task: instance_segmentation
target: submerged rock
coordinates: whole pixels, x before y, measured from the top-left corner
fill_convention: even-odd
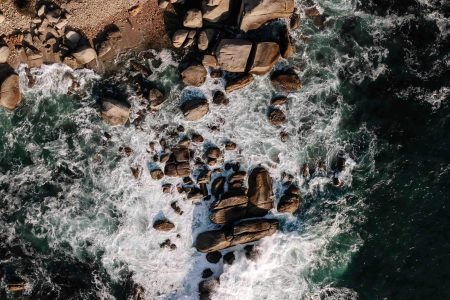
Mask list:
[[[129,118],[130,114],[130,108],[128,104],[119,101],[111,98],[104,98],[101,105],[102,107],[101,115],[104,120],[111,125],[115,126],[118,125],[122,125],[126,124]]]
[[[290,69],[286,69],[273,72],[270,78],[273,85],[275,89],[285,92],[295,92],[301,89],[301,82],[299,77],[295,71],[293,69],[289,68]]]
[[[218,251],[214,251],[216,252],[211,252],[206,254],[206,260],[210,263],[215,264],[219,262],[222,257],[222,254]]]

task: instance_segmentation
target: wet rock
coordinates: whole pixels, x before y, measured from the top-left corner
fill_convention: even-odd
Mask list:
[[[261,255],[261,252],[253,245],[249,245],[244,247],[245,253],[246,258],[252,261],[256,261]]]
[[[248,211],[249,215],[253,215],[258,216],[267,214],[268,211],[273,208],[273,201],[272,180],[268,171],[262,167],[257,167],[252,170],[249,176],[248,180],[248,184],[249,190],[248,189],[249,206]]]
[[[172,243],[170,239],[166,239],[163,243],[160,244],[160,248],[169,248],[170,250],[174,250],[178,247],[176,245]]]
[[[187,120],[192,121],[196,121],[200,119],[206,115],[209,111],[209,105],[207,99],[197,98],[195,99],[189,100],[182,103],[181,107],[180,107],[186,119]]]
[[[141,168],[137,167],[138,168],[131,167],[130,168],[132,172],[132,174],[135,179],[139,179],[139,178],[141,174]]]
[[[209,268],[205,269],[204,269],[202,273],[202,278],[206,278],[210,277],[214,274],[212,270]]]
[[[189,30],[181,29],[175,32],[172,38],[172,43],[175,48],[181,48],[185,42],[188,36],[189,32]]]
[[[104,120],[111,125],[115,126],[118,125],[122,125],[126,124],[129,118],[130,114],[130,108],[128,104],[119,101],[111,98],[104,98],[102,101],[102,108],[101,115]]]
[[[221,69],[212,69],[210,72],[210,73],[211,78],[218,79],[216,78],[221,78],[223,75],[223,73]]]
[[[15,74],[11,74],[0,84],[0,106],[1,106],[9,110],[13,110],[21,103],[22,99],[22,95],[20,89],[19,76]]]
[[[288,100],[286,96],[277,96],[271,99],[271,104],[274,105],[283,105],[287,103],[287,99]]]
[[[191,170],[190,171],[190,166],[188,162],[184,162],[186,163],[180,163],[176,166],[176,170],[178,177],[182,177],[187,176],[189,175]]]
[[[283,131],[281,132],[280,133],[280,140],[284,143],[286,143],[289,139],[289,134],[287,132]]]
[[[162,185],[162,187],[163,193],[168,194],[170,194],[172,191],[172,184],[168,183],[166,183]]]
[[[213,146],[208,148],[205,153],[205,156],[209,158],[218,159],[222,157],[222,153],[220,149],[217,147]]]
[[[202,60],[202,65],[206,67],[216,67],[218,66],[218,62],[215,56],[211,55],[204,55],[203,59]]]
[[[161,219],[163,220],[158,220],[154,222],[153,227],[155,229],[159,231],[163,231],[167,232],[175,228],[175,226],[172,222],[167,219]]]
[[[281,56],[286,59],[287,59],[294,55],[295,53],[295,47],[287,27],[284,27],[280,34],[282,37],[280,41],[280,46]]]
[[[203,12],[203,17],[205,21],[216,23],[224,20],[227,19],[230,13],[230,0],[219,0],[213,1],[207,0],[203,0],[202,10]]]
[[[157,180],[161,180],[164,176],[164,174],[161,169],[155,169],[150,171],[150,176],[151,174],[152,179]]]
[[[163,92],[158,89],[154,88],[150,90],[148,99],[149,99],[150,104],[150,108],[155,109],[159,107],[166,99],[166,97]]]
[[[77,62],[81,64],[85,64],[89,63],[95,59],[97,58],[97,54],[95,50],[89,47],[83,47],[72,53],[72,55],[76,60]]]
[[[224,70],[231,72],[245,72],[247,64],[252,48],[252,44],[250,41],[239,39],[223,39],[219,44],[216,52],[216,56],[219,64]]]
[[[216,35],[216,30],[212,29],[205,29],[201,31],[198,38],[198,46],[199,50],[205,51],[206,50],[210,47],[211,43]]]
[[[200,10],[196,9],[190,9],[192,10],[188,10],[185,16],[184,20],[183,25],[188,28],[202,28],[203,24],[202,13]]]
[[[312,7],[308,7],[304,9],[304,12],[307,17],[312,17],[319,16],[321,14],[318,7],[316,6],[310,6]]]
[[[254,79],[252,75],[250,74],[241,74],[228,79],[227,78],[225,89],[226,93],[230,93],[236,90],[242,89],[243,88],[252,83]]]
[[[243,0],[239,17],[241,30],[246,31],[257,29],[267,22],[275,19],[282,18],[290,18],[294,11],[295,5],[295,0]]]
[[[210,295],[219,285],[219,281],[216,279],[208,279],[210,280],[205,280],[200,282],[199,285],[199,289],[200,299],[202,300],[206,299],[210,299]]]
[[[233,151],[236,150],[237,147],[236,143],[229,141],[228,140],[225,144],[225,150],[229,151]]]
[[[218,251],[214,251],[216,252],[211,252],[206,254],[206,258],[209,263],[215,264],[219,262],[222,257],[222,254]]]
[[[205,82],[207,74],[207,71],[203,65],[193,65],[183,70],[181,74],[183,82],[187,85],[199,87],[200,86]]]
[[[278,225],[278,221],[276,220],[260,219],[262,220],[253,220],[243,221],[236,224],[228,230],[217,230],[205,232],[202,233],[197,236],[196,247],[198,251],[207,253],[217,251],[237,245],[256,241],[264,237],[269,236],[276,232]]]
[[[269,120],[271,124],[275,126],[279,126],[286,122],[287,120],[285,115],[284,112],[277,108],[274,108],[270,110],[269,115]]]
[[[228,252],[228,253],[224,255],[223,260],[224,264],[232,265],[234,263],[235,259],[235,257],[234,252]]]
[[[213,103],[216,105],[222,105],[226,106],[229,105],[229,100],[227,96],[221,91],[216,91],[214,94],[213,99]]]
[[[171,207],[175,212],[176,213],[180,215],[184,215],[182,214],[184,213],[178,205],[176,201],[171,203]]]
[[[252,65],[250,69],[250,73],[257,75],[263,75],[271,71],[274,65],[278,59],[280,55],[280,48],[277,43],[269,42],[263,42],[256,45],[256,50],[254,58]]]
[[[81,38],[80,34],[74,31],[68,31],[65,36],[65,42],[68,46],[72,48],[76,48]]]
[[[294,12],[291,17],[290,20],[289,26],[291,30],[295,30],[299,28],[300,28],[300,22],[301,20],[300,15],[297,10],[296,8],[294,11]]]
[[[273,72],[270,78],[273,85],[275,89],[285,92],[293,92],[298,91],[301,87],[301,82],[299,77],[296,72],[292,69],[284,69],[286,70],[281,70]]]
[[[226,180],[225,177],[221,176],[219,176],[213,180],[211,187],[211,194],[217,198],[218,196],[224,192],[224,188]]]
[[[6,63],[8,59],[10,54],[10,50],[8,46],[4,46],[0,47],[0,63]]]
[[[280,200],[277,208],[278,212],[283,213],[294,213],[299,209],[300,205],[300,199],[299,195],[291,194],[287,194],[283,195]]]
[[[192,137],[192,142],[197,143],[202,143],[204,142],[204,138],[199,134],[193,134]]]
[[[210,220],[215,224],[226,224],[237,220],[242,219],[246,216],[247,212],[247,203],[244,203],[246,204],[228,207],[214,211],[210,216]]]

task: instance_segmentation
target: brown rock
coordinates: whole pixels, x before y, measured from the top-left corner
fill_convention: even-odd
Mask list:
[[[221,176],[219,176],[213,180],[211,187],[211,194],[217,198],[218,196],[224,192],[224,186],[226,181],[225,177]]]
[[[212,29],[205,29],[200,32],[198,40],[198,48],[203,51],[208,49],[210,46],[216,34],[216,30]]]
[[[224,224],[232,222],[237,220],[242,219],[246,216],[247,210],[247,205],[246,203],[242,205],[229,207],[214,211],[210,216],[210,219],[213,223],[218,224]]]
[[[129,118],[130,114],[130,109],[127,104],[114,99],[108,98],[104,98],[102,101],[102,108],[101,115],[104,120],[111,125],[115,126],[118,125],[122,125],[126,124]]]
[[[212,146],[214,147],[209,147],[206,151],[205,156],[210,158],[217,159],[221,158],[222,157],[222,153],[221,151],[218,147]]]
[[[282,35],[282,39],[280,41],[280,46],[281,56],[286,59],[287,59],[294,55],[295,53],[295,47],[293,43],[292,38],[289,33],[289,31],[287,27],[285,27],[281,34]]]
[[[200,99],[194,99],[186,101],[180,107],[186,119],[186,120],[193,121],[199,120],[209,112],[209,105],[207,100],[199,98]]]
[[[226,239],[225,233],[219,230],[214,231],[210,231],[201,233],[197,236],[196,243],[196,247],[198,251],[206,253],[211,252],[218,251],[230,247],[231,245],[230,241]]]
[[[287,103],[287,97],[285,96],[275,96],[275,97],[271,99],[271,104],[274,105],[283,105]]]
[[[227,80],[225,89],[226,93],[230,93],[236,90],[239,90],[252,83],[254,79],[252,75],[250,74],[245,74],[238,76]]]
[[[77,62],[81,64],[85,64],[89,63],[95,59],[97,58],[97,54],[95,50],[89,47],[83,47],[79,49],[72,53],[72,55],[76,60]]]
[[[291,30],[295,30],[299,28],[300,28],[300,20],[301,22],[300,14],[295,10],[290,19],[290,23],[289,25]]]
[[[216,67],[218,66],[218,62],[215,56],[211,55],[204,55],[202,62],[203,66],[208,67]]]
[[[252,66],[251,65],[250,73],[258,75],[263,75],[267,73],[271,70],[278,59],[280,55],[280,48],[277,43],[269,42],[261,42],[256,45],[256,50],[255,55]]]
[[[166,99],[166,98],[163,92],[158,89],[154,88],[150,90],[148,99],[149,99],[150,104],[150,108],[155,109],[159,107]]]
[[[237,146],[236,143],[229,141],[225,143],[225,150],[229,151],[233,151],[236,150]]]
[[[265,215],[269,210],[273,208],[273,201],[272,180],[268,171],[262,167],[255,167],[250,174],[248,179],[248,183],[249,213],[251,215]]]
[[[212,2],[207,0],[204,0],[203,3],[202,7],[203,15],[204,20],[215,23],[218,22],[225,20],[229,16],[230,12],[230,0],[216,0]]]
[[[170,221],[167,219],[161,219],[163,220],[158,220],[154,222],[153,227],[155,229],[159,231],[166,231],[166,232],[171,230],[174,229],[175,225]]]
[[[188,149],[184,148],[173,148],[172,150],[173,156],[176,162],[180,163],[183,162],[188,162],[190,158],[190,154]]]
[[[150,176],[151,174],[152,179],[157,180],[163,179],[164,175],[161,169],[155,169],[150,171]]]
[[[174,163],[167,163],[165,166],[164,171],[165,175],[171,177],[176,177],[178,176],[177,171],[177,165]]]
[[[278,126],[286,122],[287,120],[285,114],[280,109],[274,108],[273,110],[272,108],[269,114],[269,120],[272,125],[277,126]]]
[[[177,165],[177,174],[180,178],[181,177],[189,176],[191,171],[189,163],[185,162],[186,163],[181,163]]]
[[[271,79],[272,85],[278,90],[285,92],[294,92],[298,91],[301,87],[301,82],[299,77],[296,72],[292,69],[284,69],[286,70],[281,70],[273,72],[270,79]]]
[[[192,10],[188,10],[185,16],[184,20],[183,25],[188,28],[202,28],[203,24],[202,13],[200,10],[196,9],[190,9]]]
[[[20,90],[19,76],[15,74],[12,74],[5,79],[1,84],[0,89],[0,106],[1,106],[9,110],[13,110],[20,104],[22,100],[22,96]]]
[[[275,19],[282,18],[290,18],[290,17],[294,11],[295,5],[295,0],[243,0],[239,17],[241,30],[246,31],[257,29],[267,22]]]
[[[311,6],[313,7],[308,7],[304,9],[305,15],[308,17],[312,17],[321,15],[320,14],[320,12],[317,6]]]
[[[181,48],[185,42],[188,36],[189,32],[189,30],[181,29],[175,32],[172,38],[172,43],[175,48]]]
[[[300,197],[297,195],[291,194],[287,194],[282,196],[280,200],[277,208],[278,212],[283,213],[294,213],[299,209],[300,205]]]
[[[6,63],[10,54],[10,50],[8,46],[3,46],[1,47],[0,48],[0,63]]]
[[[238,196],[233,196],[225,198],[223,198],[212,205],[211,209],[214,211],[220,210],[226,208],[243,205],[248,203],[248,197],[245,195],[236,195]]]
[[[193,134],[192,137],[192,141],[195,143],[202,143],[204,142],[204,138],[199,134]]]
[[[252,43],[250,41],[239,39],[223,39],[219,44],[216,53],[219,65],[225,70],[231,72],[243,72],[245,71],[252,47]]]
[[[183,82],[187,85],[199,87],[200,86],[205,82],[207,74],[207,71],[203,65],[192,65],[185,69],[181,74]]]

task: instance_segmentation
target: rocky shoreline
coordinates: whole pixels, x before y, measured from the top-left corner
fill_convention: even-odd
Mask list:
[[[228,0],[212,0],[194,1],[161,0],[139,2],[126,10],[127,17],[118,19],[100,28],[96,34],[86,33],[69,25],[69,21],[73,16],[67,3],[44,2],[36,4],[35,15],[31,16],[29,27],[4,37],[0,48],[0,106],[12,111],[20,106],[22,101],[19,79],[13,68],[19,64],[26,64],[31,68],[50,63],[63,63],[73,68],[91,68],[101,74],[114,72],[117,59],[121,54],[131,51],[169,47],[168,42],[182,57],[179,66],[180,78],[184,85],[195,89],[202,86],[209,76],[224,85],[212,92],[214,105],[227,105],[230,101],[226,95],[253,83],[254,77],[269,74],[271,83],[277,94],[270,102],[267,119],[274,127],[281,127],[287,120],[284,110],[289,93],[300,91],[302,85],[298,72],[290,66],[273,70],[278,60],[290,58],[295,51],[289,31],[300,27],[300,14],[294,0],[244,0],[235,2]],[[259,164],[246,169],[237,162],[224,160],[224,151],[237,151],[239,144],[229,140],[220,145],[208,144],[200,134],[188,131],[181,126],[172,134],[150,143],[148,152],[154,156],[148,167],[152,180],[162,181],[161,188],[165,193],[178,193],[194,203],[207,202],[210,206],[210,221],[217,229],[200,233],[195,239],[194,245],[199,252],[205,253],[207,262],[218,263],[221,258],[227,263],[232,263],[232,252],[223,250],[236,246],[253,243],[276,232],[280,223],[270,214],[274,208],[281,213],[295,214],[301,207],[300,189],[292,176],[285,176],[281,190],[274,195],[273,181],[267,168]],[[158,110],[167,100],[166,92],[156,85],[148,86],[137,80],[138,92],[149,101],[148,110],[139,112],[137,118],[131,120],[131,103],[119,97],[105,96],[100,100],[100,114],[104,121],[114,127],[133,123],[137,128],[148,112]],[[181,99],[179,108],[187,121],[199,121],[210,112],[210,104],[206,97],[197,95]],[[206,268],[201,275],[206,279],[199,284],[200,299],[207,299],[219,282],[218,275]],[[173,230],[175,226],[171,220],[160,218],[153,223],[154,230],[165,232]],[[160,28],[148,36],[146,25],[163,24],[165,28],[159,43],[152,43],[161,32]],[[136,72],[145,77],[149,73],[144,65],[132,62],[127,73]],[[324,18],[317,9],[309,8],[309,17],[319,17],[318,26],[323,26]],[[134,178],[139,179],[143,171],[141,166],[130,166]],[[163,180],[170,177],[181,178],[176,188]],[[258,251],[248,244],[244,249],[250,258]],[[177,246],[167,239],[159,246],[171,249]],[[183,213],[174,201],[170,206],[178,215]],[[150,11],[157,18],[138,23],[147,17]],[[307,165],[302,169],[303,176],[308,177],[310,170]],[[343,171],[345,160],[338,160],[338,170]],[[289,135],[280,131],[280,139],[285,142]],[[125,154],[132,153],[132,149],[123,148]],[[33,77],[29,75],[29,85],[33,85]]]

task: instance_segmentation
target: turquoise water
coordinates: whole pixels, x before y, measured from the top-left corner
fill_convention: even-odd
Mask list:
[[[230,96],[231,103],[229,108],[214,108],[200,123],[185,122],[178,108],[179,99],[185,92],[177,81],[176,64],[170,51],[154,52],[150,59],[138,58],[152,69],[150,80],[164,86],[171,96],[161,111],[149,114],[139,130],[132,125],[111,129],[100,120],[96,104],[99,97],[114,87],[129,96],[133,107],[132,120],[146,102],[133,93],[130,82],[117,76],[104,80],[89,71],[74,71],[61,66],[48,66],[33,71],[38,80],[34,88],[27,88],[24,69],[19,69],[25,97],[24,106],[12,113],[0,110],[0,299],[19,297],[4,291],[6,283],[27,282],[25,294],[32,299],[129,299],[141,286],[147,299],[196,299],[201,270],[210,266],[222,282],[213,299],[446,299],[450,297],[448,272],[450,247],[448,198],[450,173],[449,100],[450,6],[443,1],[373,1],[358,3],[343,0],[323,1],[319,3],[331,17],[322,31],[305,18],[301,29],[294,35],[299,53],[289,61],[280,61],[279,66],[290,64],[298,68],[304,85],[301,92],[290,95],[286,113],[289,121],[283,129],[291,135],[286,145],[279,141],[280,130],[267,124],[266,111],[273,92],[267,78],[259,78],[251,86]],[[236,261],[232,266],[210,265],[192,247],[193,236],[209,228],[207,204],[192,205],[178,195],[163,195],[159,183],[151,180],[145,167],[153,155],[148,149],[148,141],[156,141],[181,124],[189,131],[200,132],[208,142],[218,144],[226,138],[236,140],[241,152],[226,154],[225,160],[238,160],[245,168],[262,162],[279,186],[282,172],[292,173],[300,185],[303,200],[301,212],[293,217],[274,213],[282,225],[280,232],[258,244],[262,256],[255,262],[247,260],[242,252],[236,251]],[[340,175],[345,185],[338,189],[331,184],[330,175],[337,153],[345,153],[346,171]],[[152,219],[163,213],[176,223],[176,232],[163,235],[151,229]],[[329,172],[318,173],[306,181],[298,172],[303,163],[313,164],[320,160],[328,166]],[[83,93],[77,96],[66,95],[71,83],[68,71],[80,80]],[[178,245],[173,252],[162,250],[158,245],[168,237]],[[138,182],[131,176],[130,165],[144,168],[142,177]],[[211,80],[200,90],[209,98],[217,85]],[[185,213],[180,217],[172,212],[169,205],[175,199]],[[126,145],[134,152],[128,157],[118,150]],[[302,40],[302,36],[310,36],[307,45]],[[210,126],[218,126],[221,131],[211,131]],[[113,136],[106,140],[105,131]]]

